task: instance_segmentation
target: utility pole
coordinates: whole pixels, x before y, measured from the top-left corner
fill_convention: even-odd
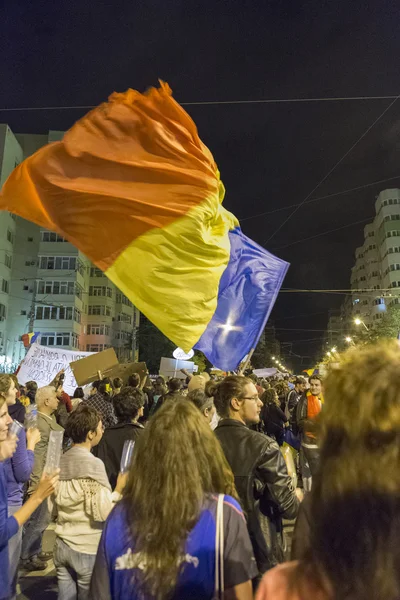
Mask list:
[[[136,360],[137,337],[136,313],[136,309],[134,306],[133,317],[132,338],[132,361],[135,362]]]
[[[31,307],[29,315],[28,328],[28,332],[26,333],[31,333],[33,332],[35,317],[36,294],[37,292],[37,281],[36,278],[33,282],[33,291],[32,296]],[[25,350],[25,354],[27,354],[29,350],[29,346]]]

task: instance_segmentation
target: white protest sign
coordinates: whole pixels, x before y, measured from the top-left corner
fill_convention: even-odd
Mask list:
[[[74,394],[74,390],[78,387],[73,373],[70,367],[70,363],[86,357],[94,353],[65,350],[61,348],[42,346],[38,344],[32,344],[22,364],[17,376],[19,383],[24,384],[29,381],[36,381],[39,388],[50,384],[59,371],[65,370],[64,390],[70,395]]]
[[[277,373],[277,369],[275,368],[264,368],[262,369],[254,369],[253,372],[257,377],[267,377],[275,375]]]
[[[184,369],[191,373],[196,372],[198,368],[193,362],[183,360],[166,358],[165,356],[161,358],[159,373],[166,377],[171,377],[183,379],[186,379],[186,375],[185,375],[179,370]]]

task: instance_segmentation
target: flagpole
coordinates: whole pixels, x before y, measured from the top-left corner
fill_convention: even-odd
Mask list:
[[[243,375],[248,365],[249,364],[255,349],[256,348],[252,348],[248,354],[246,359],[244,363],[242,363],[242,364],[238,371],[238,375]]]

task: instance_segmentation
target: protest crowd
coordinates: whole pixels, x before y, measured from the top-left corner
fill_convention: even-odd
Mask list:
[[[400,533],[400,406],[398,398],[400,351],[396,342],[350,350],[323,382],[319,375],[260,379],[250,372],[217,376],[206,374],[171,379],[130,376],[128,380],[104,378],[74,392],[72,399],[63,389],[63,372],[49,385],[38,389],[34,381],[21,386],[16,375],[0,375],[0,598],[16,598],[19,577],[25,573],[45,570],[49,561],[54,560],[60,600],[163,599],[180,599],[335,600],[377,598],[392,600],[400,598],[400,555],[397,544]],[[56,543],[51,553],[42,552],[42,536],[51,522],[55,524]],[[62,452],[57,463],[51,463],[49,448],[57,434]],[[283,520],[296,522],[290,552]]]

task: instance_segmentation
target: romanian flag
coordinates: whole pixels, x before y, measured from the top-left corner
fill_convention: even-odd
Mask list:
[[[24,334],[21,336],[21,340],[23,343],[25,348],[27,348],[37,340],[40,334],[40,332],[34,332],[30,333]]]
[[[319,375],[319,370],[315,368],[312,368],[314,369],[303,370],[309,377],[313,375]]]
[[[194,347],[202,350],[214,365],[223,370],[233,370],[257,343],[274,303],[288,267],[287,263],[273,256],[244,235],[235,216],[223,208],[224,188],[212,155],[200,139],[194,122],[174,99],[168,85],[161,82],[161,87],[141,94],[133,90],[112,94],[108,101],[90,112],[67,131],[62,141],[47,145],[21,163],[5,183],[0,198],[0,207],[62,235],[78,248],[169,338],[186,351]]]

